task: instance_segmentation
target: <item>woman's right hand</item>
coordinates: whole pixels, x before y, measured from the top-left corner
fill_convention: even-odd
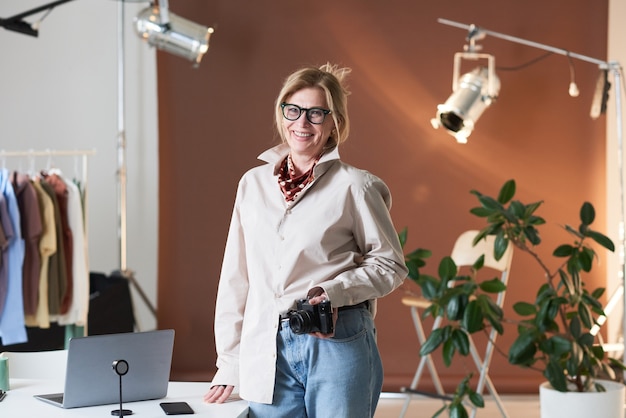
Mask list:
[[[234,386],[230,385],[215,385],[210,388],[208,392],[204,395],[203,400],[207,403],[216,403],[221,404],[228,400],[228,399],[232,393]]]

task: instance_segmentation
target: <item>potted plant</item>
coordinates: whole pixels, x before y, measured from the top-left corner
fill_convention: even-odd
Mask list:
[[[536,293],[535,301],[516,301],[513,306],[517,318],[505,318],[502,310],[496,303],[489,303],[486,294],[502,292],[505,287],[495,279],[478,283],[477,273],[482,267],[484,256],[479,257],[468,275],[461,275],[451,257],[444,257],[439,264],[438,277],[420,273],[431,251],[418,249],[406,255],[409,276],[420,288],[429,305],[424,311],[425,316],[444,316],[445,326],[430,334],[420,349],[420,355],[425,356],[441,348],[445,366],[449,366],[455,354],[468,355],[467,335],[493,328],[502,335],[505,322],[515,322],[517,337],[507,352],[509,363],[541,372],[546,380],[540,391],[543,418],[549,417],[549,411],[544,406],[544,394],[551,387],[558,395],[566,396],[573,392],[588,394],[605,392],[614,384],[618,390],[619,413],[615,417],[623,418],[624,384],[611,382],[616,380],[615,370],[624,371],[624,366],[620,361],[609,358],[591,330],[604,311],[599,299],[605,293],[603,288],[588,290],[583,276],[591,271],[593,262],[597,255],[592,245],[598,245],[614,252],[614,244],[608,237],[590,228],[595,218],[595,209],[586,201],[580,209],[580,225],[577,229],[567,225],[563,227],[571,237],[571,241],[558,246],[552,253],[556,267],[551,268],[536,249],[541,243],[539,228],[546,221],[536,213],[542,201],[526,204],[514,199],[516,185],[514,180],[509,180],[502,186],[497,199],[472,190],[480,205],[472,209],[471,213],[486,220],[486,226],[477,234],[474,244],[489,235],[495,235],[494,258],[500,259],[509,245],[514,245],[517,254],[524,253],[541,268],[544,278]],[[464,404],[466,398],[474,405],[480,407],[484,405],[482,396],[471,389],[471,376],[466,376],[457,388],[453,400],[435,414],[435,417],[447,409],[452,417],[468,416]],[[565,413],[564,408],[571,404],[558,406],[557,416],[577,416]],[[595,409],[589,416],[611,417]],[[400,233],[401,244],[406,244],[406,229]]]

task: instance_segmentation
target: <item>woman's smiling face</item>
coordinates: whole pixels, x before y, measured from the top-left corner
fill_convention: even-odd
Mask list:
[[[302,157],[314,158],[320,155],[330,136],[334,125],[333,117],[326,116],[321,124],[314,124],[309,121],[306,116],[306,112],[303,112],[297,120],[293,121],[283,118],[282,123],[286,138],[292,154]],[[324,91],[320,88],[312,87],[308,87],[297,91],[290,96],[286,98],[285,102],[307,109],[316,108],[328,109]]]

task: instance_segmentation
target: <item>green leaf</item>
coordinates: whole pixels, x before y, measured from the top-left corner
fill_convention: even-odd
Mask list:
[[[587,332],[587,333],[582,334],[580,338],[578,338],[578,343],[583,347],[592,347],[594,343],[594,336]],[[601,346],[597,346],[600,347],[601,349]]]
[[[419,248],[405,255],[405,263],[409,270],[408,277],[415,281],[419,278],[420,274],[419,269],[427,264],[424,259],[430,257],[432,253],[428,250]]]
[[[608,358],[609,362],[612,367],[617,368],[623,371],[626,371],[626,365],[625,365],[620,361],[613,358]]]
[[[537,310],[536,306],[532,304],[525,302],[518,302],[513,305],[514,312],[515,311],[518,315],[523,316],[530,316],[536,314]]]
[[[574,291],[570,294],[575,295],[580,295],[582,292],[581,288],[582,284],[579,272],[580,271],[568,265],[568,268],[570,272],[571,276],[571,282],[574,289]],[[568,260],[571,262],[573,259]]]
[[[580,212],[580,216],[581,222],[585,225],[591,225],[595,219],[595,210],[592,204],[588,202],[584,202],[581,208]]]
[[[496,236],[494,244],[494,257],[496,260],[500,260],[506,251],[506,250],[508,246],[508,239],[505,238],[503,231],[500,231]]]
[[[469,212],[476,216],[481,217],[487,217],[493,214],[494,212],[493,210],[482,207],[476,207],[469,210],[471,211]]]
[[[592,326],[592,318],[591,313],[588,307],[582,303],[578,305],[578,313],[582,323],[583,324],[585,328],[590,329]]]
[[[416,249],[407,254],[407,257],[412,258],[417,258],[421,259],[428,258],[432,255],[432,251],[427,249],[419,248]]]
[[[581,269],[586,272],[587,272],[591,271],[593,260],[594,254],[593,250],[592,250],[588,248],[584,248],[579,252],[578,257]]]
[[[587,236],[591,238],[597,243],[603,247],[613,252],[615,251],[615,247],[613,242],[611,239],[604,235],[598,232],[588,229],[586,233]]]
[[[482,291],[489,293],[498,293],[503,291],[506,289],[506,285],[499,279],[495,278],[493,279],[481,282],[479,286]]]
[[[436,349],[443,343],[444,339],[444,328],[439,328],[432,331],[424,343],[421,347],[420,352],[420,356],[425,356],[431,353]]]
[[[541,240],[538,232],[537,229],[532,226],[527,226],[523,228],[523,232],[527,239],[535,246],[540,244]]]
[[[529,331],[522,331],[509,349],[509,361],[511,364],[524,365],[532,364],[536,351],[537,351],[535,338],[534,334]]]
[[[474,238],[472,242],[472,245],[476,247],[477,243],[484,239],[488,236],[490,231],[490,227],[486,227],[480,231],[479,232]]]
[[[442,356],[444,363],[445,367],[450,367],[454,353],[456,349],[454,345],[453,341],[451,338],[444,341],[442,351]]]
[[[402,248],[404,248],[405,245],[407,240],[408,232],[408,227],[404,227],[398,234],[398,237]]]
[[[468,414],[464,406],[463,405],[459,403],[455,404],[454,403],[450,405],[449,410],[449,417],[452,418],[468,418]]]
[[[498,334],[502,335],[504,331],[504,329],[502,323],[502,317],[498,315],[494,315],[493,313],[487,312],[486,315],[488,321]]]
[[[446,404],[438,410],[436,411],[432,418],[436,418],[444,412],[445,412],[448,407],[448,405]]]
[[[458,270],[456,265],[451,257],[447,256],[441,260],[438,271],[439,275],[441,279],[449,280],[456,276]]]
[[[469,394],[469,398],[471,402],[471,403],[477,407],[479,407],[483,408],[485,404],[484,403],[484,399],[482,395],[474,391],[473,391]]]
[[[546,351],[549,355],[554,356],[560,356],[571,351],[572,347],[572,343],[567,339],[563,337],[559,336],[551,336],[547,341]]]
[[[592,352],[595,357],[600,361],[604,359],[605,352],[601,345],[594,345],[591,349]]]
[[[434,300],[437,296],[437,290],[439,286],[439,280],[431,276],[424,275],[420,275],[418,281],[417,279],[417,284],[420,286],[423,296],[430,301]]]
[[[536,226],[545,224],[546,222],[542,217],[534,216],[530,216],[529,218],[528,216],[527,223],[530,225]]]
[[[452,340],[457,350],[461,355],[466,356],[470,353],[470,344],[469,339],[467,335],[464,331],[459,329],[452,330]]]
[[[591,296],[595,299],[599,299],[604,293],[606,289],[601,287],[596,289],[591,293]]]
[[[577,317],[573,317],[570,323],[569,328],[570,332],[575,339],[578,339],[581,335],[581,328],[580,319]]]
[[[501,205],[494,199],[488,196],[479,196],[479,201],[484,208],[489,209],[495,211],[499,211],[503,209]]]
[[[521,202],[517,201],[512,201],[510,204],[509,208],[512,215],[516,218],[523,218],[525,214],[525,207]]]
[[[482,254],[476,260],[472,266],[472,268],[474,271],[478,271],[479,270],[484,266],[484,262],[485,256],[486,255]]]
[[[573,235],[577,238],[579,239],[583,239],[584,237],[584,235],[582,233],[568,225],[566,225],[563,227],[567,230],[566,231]]]
[[[405,264],[409,270],[408,275],[409,278],[417,283],[417,281],[420,277],[419,268],[422,267],[419,262],[416,262],[411,260],[407,260],[406,259]]]
[[[498,197],[498,202],[504,205],[512,199],[515,194],[516,190],[516,182],[512,179],[505,182],[505,183],[500,190]]]
[[[456,294],[450,297],[446,307],[447,315],[449,319],[455,321],[460,319],[467,304],[468,298],[466,294],[459,293],[461,294]]]
[[[553,255],[556,257],[567,257],[571,256],[574,252],[575,250],[573,246],[567,244],[563,244],[558,247],[558,248],[554,250]]]
[[[550,359],[543,374],[550,383],[553,388],[559,391],[563,392],[567,391],[567,384],[565,375],[564,370],[556,361]]]
[[[573,343],[572,346],[572,353],[570,357],[570,359],[574,364],[573,376],[574,375],[576,374],[575,370],[577,370],[579,366],[582,362],[584,358],[584,351],[581,346],[577,343]]]
[[[559,269],[558,274],[559,272],[560,279],[562,284],[566,287],[567,291],[570,295],[578,294],[577,290],[567,274],[561,269]]]
[[[525,208],[525,212],[524,217],[528,218],[530,219],[536,210],[540,207],[543,202],[544,201],[539,201],[526,205]],[[542,218],[537,217],[537,218],[541,219],[542,223],[545,223]]]
[[[483,329],[483,315],[479,304],[477,300],[473,300],[468,303],[466,308],[461,322],[462,326],[466,329],[469,334],[473,333]]]

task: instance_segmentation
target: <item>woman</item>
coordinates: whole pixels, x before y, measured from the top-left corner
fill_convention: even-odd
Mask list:
[[[391,292],[401,284],[407,273],[400,244],[389,214],[391,199],[388,187],[377,177],[341,162],[337,147],[348,138],[347,91],[342,82],[350,71],[328,64],[318,68],[303,68],[288,76],[277,99],[275,109],[276,126],[283,143],[258,156],[267,164],[249,170],[240,180],[226,246],[217,298],[215,322],[218,371],[205,398],[206,402],[224,403],[237,385],[241,397],[250,402],[250,417],[373,417],[382,386],[382,366],[376,344],[373,320],[377,299]],[[293,310],[299,308],[296,300],[307,299],[311,310],[306,312],[316,325],[310,333],[294,333]],[[321,315],[328,302],[332,307],[332,314]],[[308,319],[300,311],[296,319]]]

